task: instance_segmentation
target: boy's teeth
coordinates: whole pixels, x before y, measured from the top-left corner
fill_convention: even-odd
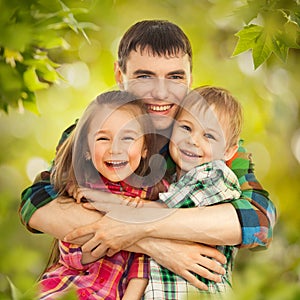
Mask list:
[[[171,105],[150,105],[148,106],[150,110],[157,111],[166,111],[170,109],[171,107]]]

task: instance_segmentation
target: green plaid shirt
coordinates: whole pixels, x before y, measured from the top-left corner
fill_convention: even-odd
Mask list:
[[[223,202],[228,202],[240,198],[241,192],[237,177],[226,165],[224,161],[218,160],[208,163],[206,163],[191,170],[188,173],[181,177],[179,181],[170,185],[168,192],[160,194],[160,200],[167,204],[171,208],[176,208],[201,207]],[[169,299],[190,299],[187,297],[201,293],[220,293],[225,292],[231,288],[231,274],[233,266],[233,261],[237,251],[237,247],[227,246],[217,246],[216,248],[226,256],[227,262],[224,266],[226,273],[221,277],[222,281],[218,283],[211,281],[196,275],[198,279],[205,283],[208,287],[208,292],[202,291],[194,287],[181,277],[159,265],[152,259],[150,261],[150,276],[149,283],[145,292],[144,299]]]

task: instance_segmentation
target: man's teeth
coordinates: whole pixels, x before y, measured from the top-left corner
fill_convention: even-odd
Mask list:
[[[172,106],[173,105],[148,105],[148,108],[153,111],[158,111],[160,112],[169,110]]]

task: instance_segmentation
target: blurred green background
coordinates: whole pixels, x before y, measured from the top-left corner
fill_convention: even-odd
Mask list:
[[[19,106],[0,113],[1,150],[0,155],[0,299],[26,299],[22,295],[32,287],[43,268],[47,259],[51,240],[48,236],[32,234],[21,225],[17,212],[20,201],[20,194],[25,187],[29,186],[37,173],[46,168],[54,156],[55,148],[62,131],[80,116],[87,104],[99,93],[114,87],[113,64],[116,59],[117,45],[122,34],[134,23],[143,19],[166,19],[179,25],[190,38],[194,53],[193,65],[194,87],[205,84],[211,84],[226,87],[240,100],[244,108],[245,122],[242,137],[245,141],[245,146],[253,155],[257,177],[269,193],[278,210],[278,221],[275,228],[273,243],[267,251],[255,252],[243,249],[239,253],[233,274],[235,295],[231,295],[230,299],[300,299],[300,217],[298,200],[300,200],[300,83],[300,50],[290,50],[287,62],[283,63],[273,55],[255,71],[250,51],[231,57],[238,39],[234,34],[243,28],[242,20],[236,16],[235,11],[244,1],[225,0],[149,1],[144,0],[138,1],[129,0],[77,1],[63,1],[69,7],[86,7],[88,12],[77,17],[98,26],[98,30],[86,29],[90,44],[83,35],[68,31],[63,32],[65,40],[71,45],[69,49],[52,51],[51,58],[62,66],[59,70],[66,80],[60,80],[48,89],[36,91],[36,100],[39,113],[33,113]],[[56,1],[43,0],[43,6],[55,6]],[[0,9],[15,1],[0,0]],[[13,38],[17,40],[22,38],[20,31],[15,31]],[[16,287],[11,294],[11,285]],[[10,79],[2,76],[2,80]]]

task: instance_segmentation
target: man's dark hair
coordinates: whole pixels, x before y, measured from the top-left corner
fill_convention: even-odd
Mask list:
[[[118,52],[118,61],[120,69],[125,73],[126,71],[126,65],[130,52],[138,50],[142,52],[146,49],[151,54],[161,56],[174,56],[181,52],[184,54],[188,54],[191,66],[192,68],[192,50],[190,42],[188,38],[179,26],[168,21],[162,20],[143,20],[132,25],[123,36],[120,42]]]

